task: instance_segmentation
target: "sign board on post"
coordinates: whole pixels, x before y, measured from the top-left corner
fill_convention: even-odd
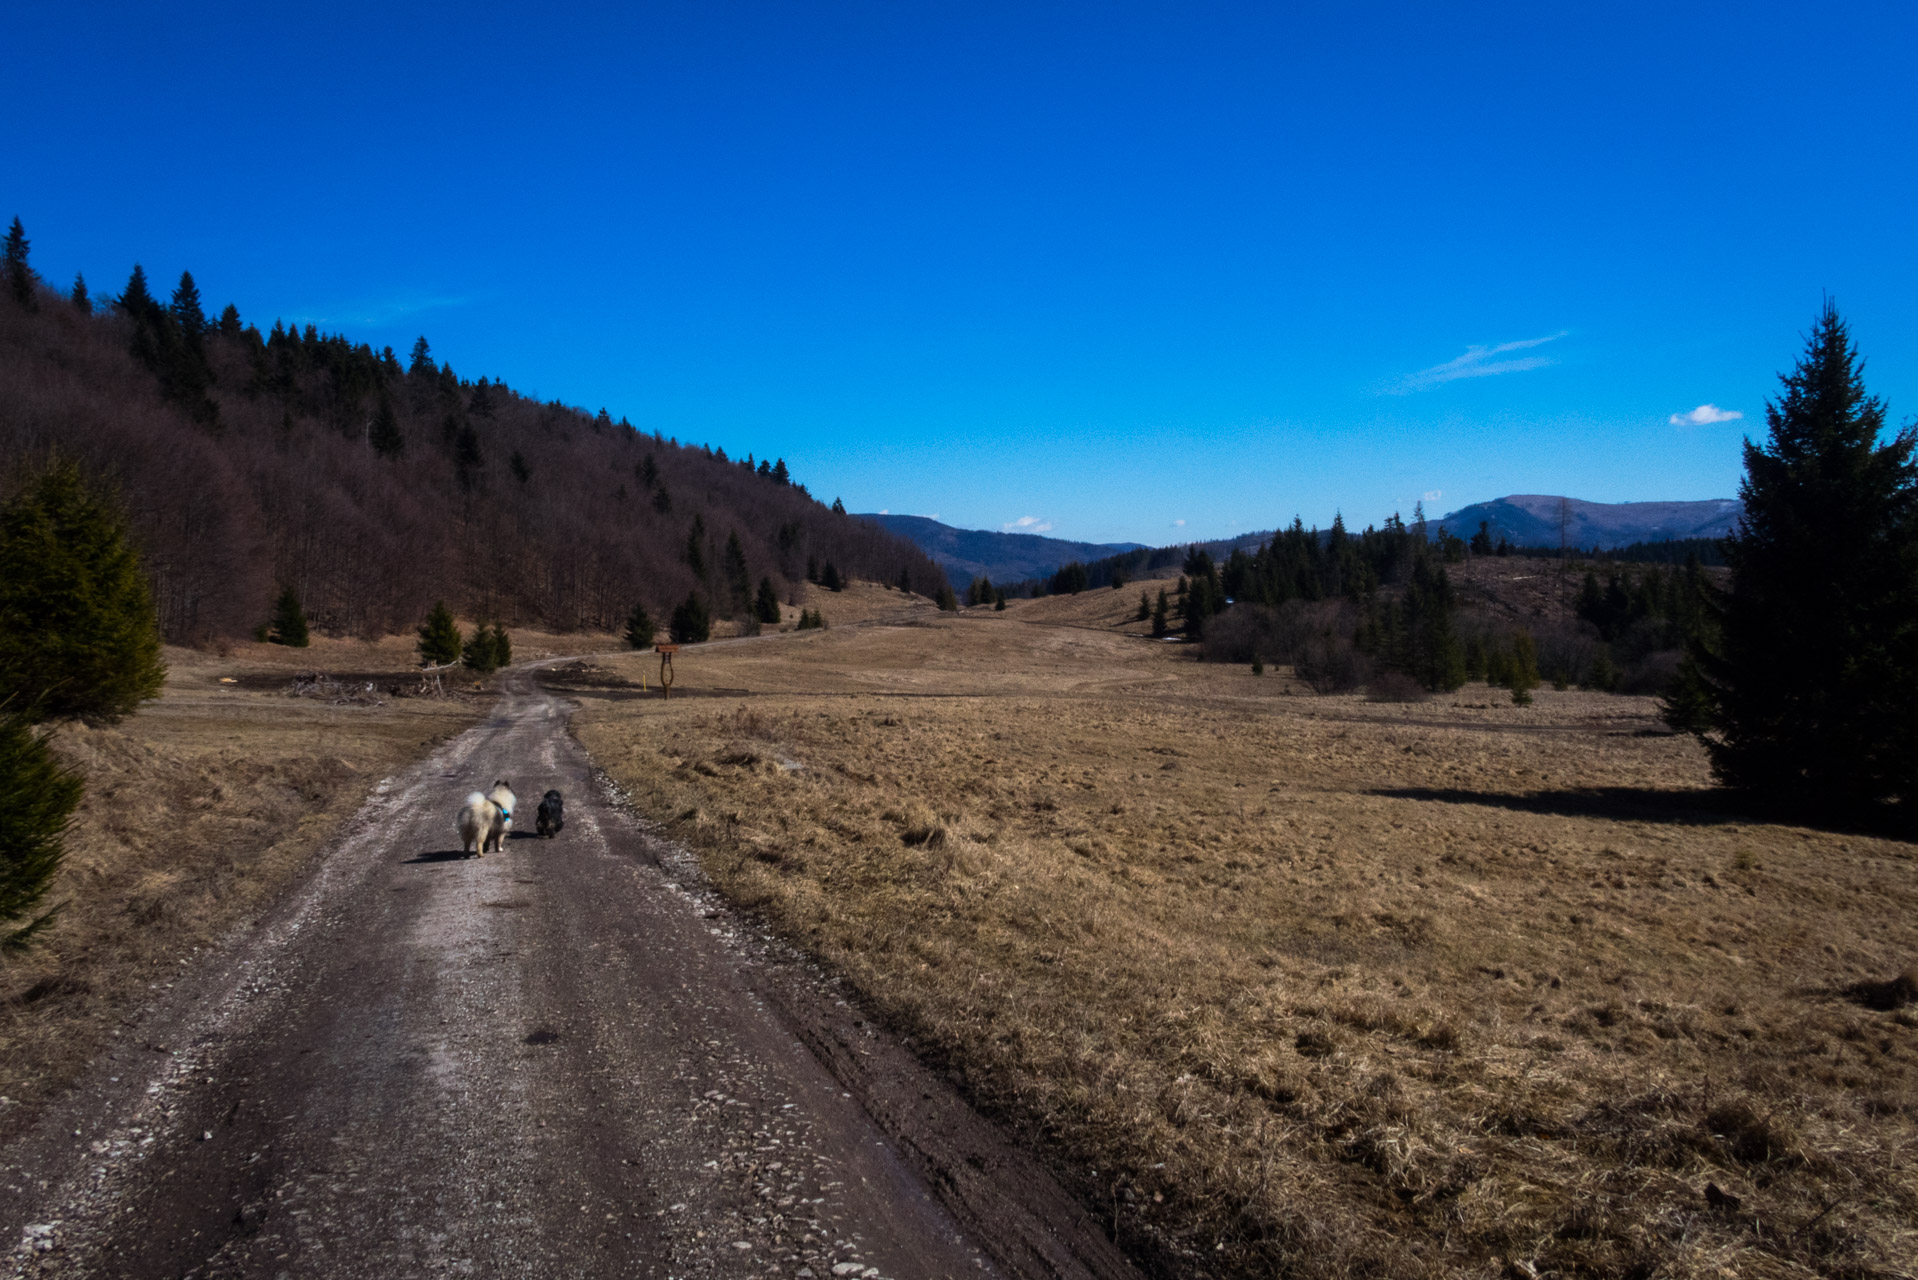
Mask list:
[[[660,684],[663,698],[669,699],[671,686],[674,678],[673,659],[679,648],[679,644],[661,644],[656,646],[656,650],[660,655]]]

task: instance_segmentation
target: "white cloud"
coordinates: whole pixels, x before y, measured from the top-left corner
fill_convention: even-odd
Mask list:
[[[1175,519],[1172,523],[1171,527],[1178,528],[1183,528],[1187,523],[1185,519]]]
[[[1535,348],[1567,336],[1570,331],[1562,331],[1541,337],[1490,345],[1472,345],[1463,354],[1447,362],[1407,375],[1385,389],[1387,394],[1401,395],[1433,388],[1455,380],[1526,371],[1551,365],[1556,362],[1549,356],[1526,356],[1510,359],[1500,359],[1513,353]]]
[[[1002,531],[1016,533],[1042,534],[1053,529],[1053,523],[1036,516],[1022,516],[1015,520],[1002,525]]]
[[[1444,490],[1434,489],[1436,490],[1425,491],[1422,496],[1422,500],[1426,502],[1435,502],[1443,498]]]
[[[883,508],[877,514],[884,515],[889,515],[890,513],[889,509]]]
[[[1700,405],[1687,413],[1670,415],[1669,425],[1680,427],[1713,425],[1742,419],[1744,415],[1739,411],[1722,409],[1712,404],[1707,403]]]

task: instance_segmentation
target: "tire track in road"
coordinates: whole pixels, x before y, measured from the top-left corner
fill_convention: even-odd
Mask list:
[[[266,919],[174,984],[65,1099],[0,1158],[1,1228],[14,1230],[13,1275],[77,1277],[645,1276],[1122,1277],[1132,1270],[1057,1187],[890,1042],[881,1042],[795,964],[777,962],[696,885],[661,868],[653,841],[596,780],[558,702],[513,680],[491,717],[380,788],[323,856],[309,881]],[[484,860],[461,857],[451,821],[462,796],[509,777],[528,813],[548,786],[567,794],[567,829],[551,842],[520,833]]]

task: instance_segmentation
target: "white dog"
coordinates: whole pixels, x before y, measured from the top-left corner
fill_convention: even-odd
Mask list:
[[[508,781],[498,780],[490,793],[473,792],[468,796],[457,820],[464,852],[483,857],[488,848],[499,851],[512,826],[512,818],[517,801]]]

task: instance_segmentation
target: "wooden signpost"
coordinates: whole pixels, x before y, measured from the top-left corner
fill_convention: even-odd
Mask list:
[[[663,698],[670,699],[670,689],[674,679],[673,656],[679,649],[678,644],[661,644],[656,646],[656,650],[660,655],[660,684]]]

